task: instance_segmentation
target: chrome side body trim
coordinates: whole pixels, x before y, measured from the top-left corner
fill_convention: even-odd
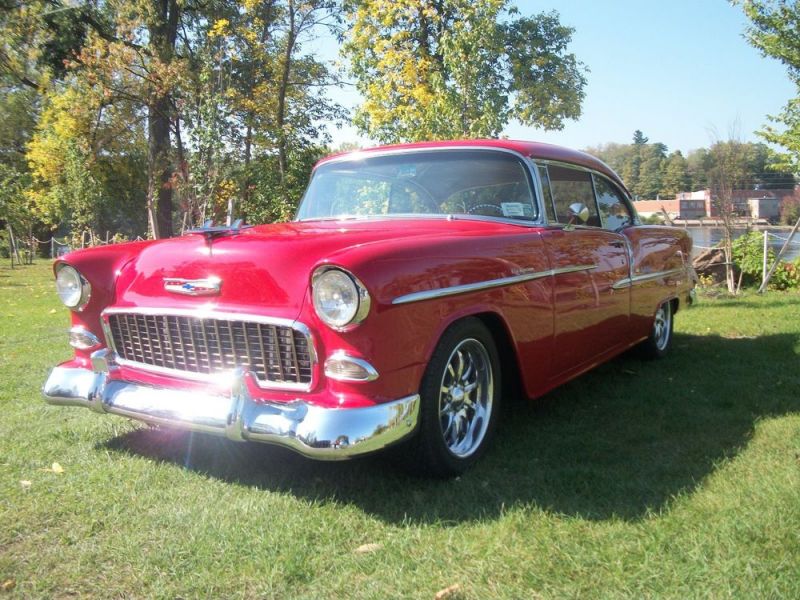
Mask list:
[[[116,364],[158,374],[196,381],[214,382],[219,380],[220,374],[207,374],[156,366],[119,358],[109,324],[107,316],[113,314],[137,314],[163,316],[176,316],[250,322],[289,327],[301,333],[307,338],[311,365],[311,381],[307,383],[275,382],[256,380],[256,385],[263,389],[298,391],[310,391],[317,383],[317,368],[318,358],[311,330],[303,324],[289,319],[268,317],[243,313],[219,312],[211,306],[192,310],[150,307],[137,307],[131,308],[111,307],[104,310],[101,315],[101,321],[109,347],[114,352]]]
[[[392,301],[392,305],[397,305],[468,293],[507,286],[557,275],[596,269],[596,265],[580,265],[576,266],[533,272],[474,283],[412,293],[397,297]]]
[[[254,380],[248,372],[236,372],[229,392],[202,392],[156,387],[109,378],[109,374],[81,368],[60,366],[53,369],[43,389],[43,395],[49,404],[80,406],[102,413],[112,413],[149,423],[214,434],[238,441],[251,441],[281,445],[313,459],[340,460],[382,449],[411,435],[417,427],[420,398],[416,394],[385,403],[363,408],[323,408],[298,399],[287,403],[253,400],[247,390]],[[98,367],[105,361],[97,360]]]
[[[686,273],[684,269],[671,269],[673,270],[660,271],[638,275],[622,279],[612,285],[612,289],[623,289],[641,283],[675,275],[683,275]]]

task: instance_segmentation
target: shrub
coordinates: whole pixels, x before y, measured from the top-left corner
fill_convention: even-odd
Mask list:
[[[781,262],[776,268],[770,280],[769,287],[772,289],[782,290],[795,289],[800,289],[800,257],[791,262]]]
[[[763,266],[763,234],[760,232],[749,232],[733,241],[733,261],[737,269],[741,270],[743,285],[752,285],[759,284],[762,278]],[[767,258],[769,265],[775,258],[775,254],[772,249],[768,249]]]
[[[794,195],[784,199],[782,203],[780,221],[787,225],[793,225],[800,217],[800,197]]]

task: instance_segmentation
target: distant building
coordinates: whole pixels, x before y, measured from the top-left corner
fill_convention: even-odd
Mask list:
[[[762,190],[747,189],[743,190],[733,190],[732,194],[733,206],[735,212],[738,216],[759,219],[775,220],[779,217],[781,205],[785,198],[795,195],[797,188],[790,189]],[[705,189],[691,192],[681,192],[677,194],[676,199],[682,201],[703,202],[705,216],[712,217],[719,217],[719,211],[710,189]]]
[[[748,201],[749,216],[755,219],[764,219],[772,221],[776,221],[779,219],[782,199],[775,197],[763,197],[761,198],[749,198]]]
[[[670,200],[643,200],[635,201],[634,204],[638,214],[643,217],[648,217],[657,214],[667,213],[671,219],[698,219],[706,216],[705,202],[701,199],[679,199]]]

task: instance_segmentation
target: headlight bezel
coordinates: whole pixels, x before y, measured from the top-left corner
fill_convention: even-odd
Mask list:
[[[78,312],[82,312],[90,300],[92,291],[91,285],[86,278],[78,269],[71,265],[62,263],[57,266],[55,271],[56,283],[56,291],[60,299],[65,306],[71,310]],[[59,278],[62,277],[74,276],[74,282],[78,284],[77,296],[74,302],[68,302],[69,297],[62,293],[62,285]]]
[[[325,325],[336,331],[348,331],[356,327],[366,319],[371,307],[371,297],[366,287],[355,275],[345,268],[333,265],[322,265],[313,272],[311,280],[311,289],[312,303],[316,315]],[[318,291],[325,282],[324,277],[331,273],[336,273],[336,276],[345,276],[348,282],[353,286],[354,294],[357,303],[351,317],[346,322],[332,319],[323,311],[318,300]]]

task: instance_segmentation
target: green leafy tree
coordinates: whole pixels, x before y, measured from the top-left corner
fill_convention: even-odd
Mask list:
[[[660,143],[642,145],[638,147],[641,158],[638,181],[634,188],[634,193],[641,198],[656,198],[660,193],[662,185],[661,179],[662,175],[663,165],[666,155],[666,146]]]
[[[693,190],[707,189],[709,185],[708,180],[708,171],[711,167],[712,160],[707,148],[698,148],[690,151],[687,156],[687,166],[691,181],[690,188]]]
[[[565,119],[576,119],[580,114],[584,94],[586,68],[567,49],[573,30],[562,25],[554,12],[524,18],[505,0],[363,0],[348,4],[346,12],[347,29],[344,53],[349,60],[350,70],[365,101],[356,112],[355,122],[363,132],[383,142],[450,138],[497,136],[510,119],[549,129],[562,129]]]
[[[759,189],[792,189],[795,184],[795,176],[781,167],[782,160],[780,154],[762,143],[748,143],[748,168],[752,176],[751,187]]]
[[[681,152],[678,150],[669,155],[663,163],[663,171],[661,185],[661,193],[668,196],[672,196],[676,195],[680,192],[689,191],[690,183],[691,179],[689,173],[688,162]]]
[[[783,147],[787,152],[781,155],[776,167],[794,173],[800,172],[800,27],[800,4],[794,0],[742,0],[741,5],[752,24],[747,31],[747,37],[751,44],[761,51],[763,55],[777,59],[787,67],[788,75],[797,87],[798,96],[789,100],[779,114],[769,117],[770,125],[766,126],[761,133],[765,140]]]
[[[613,142],[594,147],[585,148],[586,152],[599,158],[607,164],[615,171],[621,174],[628,157],[632,150],[630,144],[613,143]]]

